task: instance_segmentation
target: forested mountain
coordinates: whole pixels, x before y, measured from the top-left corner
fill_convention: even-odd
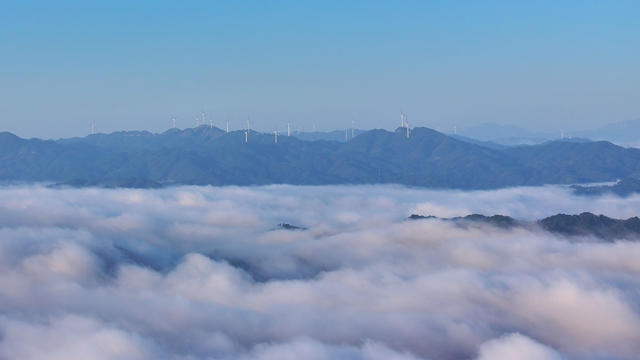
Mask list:
[[[308,141],[280,135],[276,144],[274,135],[251,131],[246,142],[244,131],[226,132],[220,129],[202,126],[184,130],[173,129],[160,134],[145,132],[120,132],[57,140],[23,139],[9,133],[0,133],[0,181],[40,181],[86,185],[119,186],[154,186],[172,184],[248,185],[281,183],[298,184],[346,184],[391,183],[440,188],[481,189],[511,186],[611,181],[621,178],[637,177],[640,172],[640,150],[625,148],[606,142],[583,142],[557,141],[531,146],[493,148],[459,140],[427,128],[413,128],[408,139],[404,129],[367,131],[346,142],[320,140]]]

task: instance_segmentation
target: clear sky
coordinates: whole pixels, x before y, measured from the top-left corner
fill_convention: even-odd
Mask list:
[[[359,128],[393,128],[399,124],[399,111],[407,112],[412,126],[428,126],[443,130],[485,122],[519,125],[529,129],[584,128],[640,117],[640,1],[200,1],[0,1],[0,129],[23,136],[54,138],[87,134],[93,120],[98,131],[139,130],[164,131],[175,115],[178,127],[192,127],[202,111],[220,124],[230,119],[232,127],[239,127],[250,117],[257,130],[285,129],[288,120],[298,128],[324,130],[348,127],[353,119]]]

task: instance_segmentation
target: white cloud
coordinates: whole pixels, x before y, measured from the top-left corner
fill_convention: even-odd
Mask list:
[[[79,359],[93,360],[110,359],[135,360],[154,359],[153,353],[142,340],[135,335],[126,332],[109,326],[90,318],[74,316],[66,316],[58,318],[54,318],[46,323],[29,323],[16,320],[0,319],[0,326],[4,338],[0,344],[0,357],[4,359],[38,360],[43,359],[56,360]]]
[[[511,360],[515,359],[522,360],[561,360],[566,359],[554,350],[520,334],[511,334],[497,339],[491,340],[481,345],[479,355],[477,360]]]
[[[252,359],[289,358],[408,359],[509,358],[510,354],[539,354],[540,358],[593,358],[632,359],[640,350],[640,282],[640,242],[570,242],[534,228],[506,229],[483,226],[460,227],[440,220],[404,221],[410,213],[459,216],[475,213],[512,215],[520,219],[533,219],[559,212],[574,213],[592,211],[619,218],[636,214],[640,208],[640,197],[584,199],[570,195],[564,188],[551,187],[472,192],[433,191],[387,186],[321,187],[270,186],[266,187],[185,187],[151,190],[53,189],[35,187],[0,187],[0,357],[5,358],[89,358]],[[308,227],[307,231],[274,230],[278,222]]]

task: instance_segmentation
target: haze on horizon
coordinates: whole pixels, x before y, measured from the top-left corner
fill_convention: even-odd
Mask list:
[[[86,135],[93,120],[98,131],[137,130],[163,131],[171,126],[171,117],[176,117],[178,127],[192,127],[202,112],[219,122],[230,120],[232,128],[240,128],[250,116],[257,130],[285,130],[287,121],[304,130],[328,130],[348,127],[353,120],[358,128],[393,128],[399,124],[399,111],[408,112],[412,126],[426,126],[442,130],[490,122],[546,131],[582,129],[640,117],[640,71],[637,65],[640,53],[640,3],[633,1],[600,2],[544,1],[533,3],[499,1],[455,3],[446,1],[389,3],[356,1],[347,3],[334,1],[312,4],[289,1],[243,3],[116,1],[100,3],[23,1],[0,5],[0,40],[4,49],[0,58],[0,129],[25,137],[55,138]]]

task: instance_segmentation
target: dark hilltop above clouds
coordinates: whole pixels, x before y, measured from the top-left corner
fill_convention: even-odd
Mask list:
[[[276,144],[275,135],[250,131],[245,142],[245,131],[228,132],[205,125],[184,130],[172,129],[159,134],[142,131],[90,135],[86,137],[55,140],[23,139],[9,133],[0,133],[0,182],[45,182],[73,186],[131,187],[154,187],[178,184],[209,185],[254,185],[277,184],[314,185],[345,184],[399,184],[422,187],[464,189],[484,189],[551,184],[569,184],[614,181],[618,179],[640,177],[640,150],[622,147],[605,141],[551,141],[536,145],[504,147],[487,145],[450,136],[428,128],[413,128],[408,138],[403,127],[393,132],[379,129],[364,131],[347,141],[321,140],[322,136],[314,134],[315,141],[280,135]]]
[[[459,226],[466,226],[483,224],[499,228],[508,229],[518,227],[530,228],[533,226],[537,226],[551,233],[573,237],[591,236],[606,241],[613,241],[621,239],[632,240],[636,240],[640,239],[640,218],[636,217],[632,217],[628,219],[615,219],[602,215],[598,215],[588,212],[584,212],[578,215],[558,214],[544,218],[534,222],[520,221],[509,216],[501,215],[497,215],[487,216],[479,214],[473,214],[462,217],[446,218],[440,218],[433,216],[426,216],[413,214],[407,219],[412,220],[436,219],[452,222]]]

